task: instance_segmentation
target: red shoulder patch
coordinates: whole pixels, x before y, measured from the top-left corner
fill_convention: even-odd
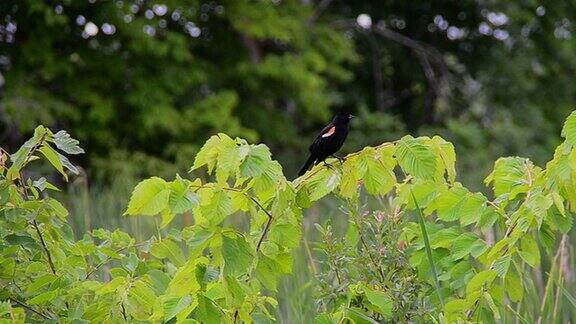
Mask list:
[[[321,136],[323,138],[328,137],[334,134],[336,130],[336,127],[334,126],[330,128],[326,133]]]

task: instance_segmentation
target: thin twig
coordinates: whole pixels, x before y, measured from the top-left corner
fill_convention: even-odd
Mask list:
[[[272,221],[274,219],[271,213],[255,198],[243,190],[237,188],[223,187],[222,190],[232,191],[242,193],[258,206],[267,216],[268,220],[260,238],[259,239],[256,250],[258,252],[262,243],[270,229]],[[190,186],[199,189],[206,188],[210,188],[209,186],[201,185],[192,185]]]
[[[51,254],[46,244],[42,234],[39,228],[38,224],[36,220],[33,220],[33,225],[39,237],[44,250],[48,260],[49,265],[53,274],[56,275],[56,269],[55,267],[52,259]]]
[[[262,243],[266,236],[269,231],[271,224],[273,220],[272,216],[268,213],[266,211],[266,213],[268,216],[268,220],[260,238],[257,245],[256,251],[258,252],[260,249]]]
[[[84,280],[86,280],[93,274],[101,267],[112,260],[112,258],[108,256],[107,257],[106,259],[102,261],[88,272],[85,276]],[[140,243],[121,248],[115,251],[115,253],[119,253],[127,249],[138,247],[147,243],[148,242],[142,242]]]
[[[54,319],[36,310],[30,306],[14,298],[10,297],[9,299],[20,306],[42,317],[45,319],[49,320]]]
[[[356,227],[358,228],[359,237],[362,244],[367,253],[370,260],[373,265],[377,270],[381,278],[383,285],[385,282],[385,277],[383,272],[381,268],[376,262],[374,259],[366,242],[364,239],[361,228],[358,223],[359,222],[357,218],[355,219],[356,223]]]

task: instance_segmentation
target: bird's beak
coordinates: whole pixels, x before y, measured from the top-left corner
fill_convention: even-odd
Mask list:
[[[357,118],[356,117],[356,116],[351,114],[349,115],[349,119]]]

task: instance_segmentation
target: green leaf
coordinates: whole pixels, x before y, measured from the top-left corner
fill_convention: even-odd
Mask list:
[[[59,149],[63,151],[68,154],[81,154],[85,152],[79,145],[79,141],[72,138],[66,131],[62,130],[54,134],[53,141],[57,147]]]
[[[571,146],[575,146],[576,144],[576,111],[573,111],[567,118],[563,126],[562,132],[561,133],[562,137],[564,137],[567,143]]]
[[[224,281],[227,298],[232,301],[233,305],[237,306],[241,306],[245,299],[246,293],[237,279],[233,277],[227,276]]]
[[[145,312],[149,313],[153,310],[157,297],[152,288],[145,282],[141,280],[137,280],[133,285],[128,294],[129,301],[134,302],[141,306]],[[139,314],[141,311],[139,308],[138,310]]]
[[[261,144],[257,145],[250,145],[246,156],[239,168],[241,177],[246,178],[251,178],[256,177],[262,175],[267,169],[269,164],[272,163],[271,154],[267,146]]]
[[[19,178],[20,172],[23,167],[31,160],[31,156],[34,148],[41,145],[48,131],[45,127],[39,126],[35,129],[34,136],[23,144],[18,151],[11,156],[12,165],[8,169],[6,176],[9,180],[13,180]]]
[[[68,177],[64,170],[62,163],[60,160],[58,153],[53,149],[46,143],[44,143],[40,148],[39,150],[54,167],[55,169],[63,175],[66,180],[68,180]]]
[[[78,168],[71,163],[67,157],[59,153],[57,153],[59,159],[63,166],[72,173],[76,175],[80,174]]]
[[[504,158],[499,158],[495,163],[493,172],[485,179],[485,183],[488,184],[493,183],[494,189],[496,196],[501,196],[505,194],[509,195],[508,199],[512,200],[519,194],[527,192],[530,179],[535,177],[533,164],[527,159],[518,157],[508,157]]]
[[[174,296],[181,297],[191,293],[195,293],[200,290],[203,277],[197,276],[198,269],[203,268],[205,269],[209,260],[204,257],[200,257],[194,259],[188,260],[185,265],[179,268],[168,286],[166,294]]]
[[[436,292],[439,298],[441,304],[444,306],[444,304],[440,285],[439,280],[436,269],[428,236],[426,226],[424,219],[424,216],[420,207],[417,199],[412,190],[410,190],[410,195],[416,208],[418,215],[418,219],[422,236],[424,243],[427,257],[435,284]]]
[[[184,180],[178,176],[173,182],[169,184],[171,191],[169,198],[169,203],[170,211],[175,214],[181,214],[191,210],[200,203],[199,195],[189,189],[185,180]]]
[[[498,308],[494,302],[491,295],[487,292],[484,292],[483,297],[483,298],[486,302],[491,310],[493,314],[495,319],[498,320],[501,318],[500,315]]]
[[[222,251],[222,255],[224,259],[224,274],[227,276],[235,276],[248,273],[250,267],[254,261],[255,251],[245,239],[242,235],[238,235],[234,238],[230,238],[225,235],[223,236]]]
[[[513,270],[508,272],[505,278],[505,289],[511,301],[516,302],[520,302],[523,297],[524,289],[521,278],[516,271]]]
[[[375,155],[376,152],[373,150],[366,152],[370,154],[363,154],[364,159],[361,160],[366,166],[366,171],[363,177],[363,182],[367,192],[373,195],[385,195],[391,190],[392,190],[396,182],[396,178],[393,172],[393,168],[388,168],[383,161],[379,160],[379,156]],[[391,157],[387,160],[391,159]]]
[[[60,294],[60,290],[54,290],[52,291],[48,291],[28,300],[27,303],[30,305],[34,305],[47,303],[52,301],[57,298]]]
[[[408,134],[397,142],[395,154],[398,163],[404,172],[418,178],[431,180],[435,178],[437,167],[437,161],[435,153],[431,147],[426,142],[426,138],[414,138]]]
[[[174,265],[179,266],[183,265],[185,262],[185,258],[183,253],[181,249],[178,244],[173,241],[169,239],[163,239],[165,240],[155,242],[152,246],[151,251],[152,255],[158,258],[168,258]]]
[[[288,248],[294,248],[299,246],[302,234],[302,230],[300,226],[292,224],[286,223],[284,224],[276,224],[272,225],[268,235],[268,240],[277,244],[280,246],[284,246]]]
[[[443,166],[443,168],[437,168],[441,176],[437,178],[441,178],[445,170],[448,177],[448,181],[454,183],[456,176],[455,162],[456,164],[456,155],[454,147],[452,143],[446,141],[442,138],[438,136],[434,136],[432,139],[432,143],[435,150],[439,158],[438,164]]]
[[[311,202],[316,201],[322,198],[333,191],[339,184],[341,179],[341,175],[340,171],[336,170],[332,167],[328,167],[320,166],[318,171],[310,178],[307,181],[304,185],[309,194],[309,199]]]
[[[130,199],[127,210],[123,215],[156,215],[168,207],[170,191],[167,187],[166,181],[157,177],[153,177],[139,183],[135,188]]]
[[[466,287],[466,295],[472,294],[481,290],[484,285],[490,285],[497,275],[496,271],[492,270],[484,270],[484,271],[477,273],[468,283]]]
[[[212,225],[218,225],[228,216],[234,212],[233,207],[232,200],[228,194],[223,190],[216,189],[211,191],[207,190],[202,190],[200,194],[201,200],[201,205],[195,209],[195,213],[200,214]]]
[[[164,321],[167,322],[171,319],[175,317],[181,312],[185,310],[186,308],[192,304],[192,298],[189,294],[181,297],[170,297],[164,300],[163,306],[165,315],[164,316]]]
[[[196,156],[191,171],[195,170],[205,165],[209,166],[208,167],[208,172],[211,173],[214,168],[216,163],[216,159],[220,151],[221,139],[219,133],[218,135],[214,135],[208,139],[199,152]]]
[[[464,299],[455,299],[448,301],[445,305],[444,309],[447,314],[455,314],[464,313],[469,307],[469,303]]]
[[[369,302],[378,308],[378,312],[386,319],[392,318],[392,313],[394,305],[394,302],[386,292],[375,290],[365,287],[365,294]]]
[[[499,277],[503,277],[507,274],[511,261],[511,255],[508,254],[503,256],[496,260],[493,267]]]
[[[256,276],[265,288],[273,291],[277,291],[278,269],[278,264],[272,259],[262,254],[260,254],[258,258],[258,263],[256,269]]]
[[[459,236],[453,243],[451,251],[451,259],[455,261],[463,258],[471,254],[475,257],[480,255],[489,248],[481,239],[470,233],[464,233]]]
[[[308,187],[309,186],[304,185],[297,191],[296,200],[297,205],[302,208],[308,208],[312,205],[312,201],[310,199],[310,191]]]
[[[356,199],[358,195],[359,182],[362,177],[365,170],[360,170],[359,161],[359,155],[358,155],[347,158],[342,165],[342,174],[344,175],[341,180],[338,193],[342,197],[350,199]]]
[[[26,294],[31,294],[50,284],[59,278],[56,275],[52,274],[47,274],[38,278],[34,279],[33,283],[29,285],[26,289]]]
[[[151,284],[152,288],[156,291],[156,293],[160,295],[164,293],[166,290],[169,284],[171,279],[167,274],[160,270],[154,269],[150,270],[146,274],[147,281]]]
[[[465,226],[478,221],[483,211],[483,207],[487,200],[482,194],[478,193],[472,194],[466,188],[460,187],[455,187],[442,192],[438,197],[436,203],[438,215],[438,218],[445,221],[451,221],[460,220],[463,226]]]
[[[223,315],[221,310],[217,307],[215,302],[208,298],[203,295],[198,295],[198,305],[193,313],[193,317],[198,320],[202,323],[223,323]]]
[[[51,198],[47,200],[47,204],[51,211],[53,211],[55,214],[59,219],[64,221],[69,214],[68,210],[57,200]]]
[[[532,235],[524,235],[521,240],[521,246],[519,254],[523,260],[527,263],[532,267],[539,265],[540,261],[540,251],[538,245],[536,241]]]

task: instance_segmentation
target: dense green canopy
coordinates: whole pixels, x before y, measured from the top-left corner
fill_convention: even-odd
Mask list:
[[[81,162],[94,176],[121,171],[144,173],[189,169],[192,157],[206,139],[218,131],[268,144],[291,174],[300,164],[311,136],[338,110],[349,110],[359,115],[347,151],[398,137],[405,132],[438,133],[453,141],[461,157],[460,168],[477,171],[463,180],[474,184],[484,177],[496,155],[523,154],[541,163],[549,158],[562,121],[573,107],[576,92],[574,86],[576,43],[571,39],[576,5],[569,0],[542,4],[535,1],[446,1],[432,4],[428,1],[233,0],[211,1],[187,0],[61,1],[7,0],[0,2],[0,142],[15,147],[40,123],[68,130],[80,139],[88,154]]]

